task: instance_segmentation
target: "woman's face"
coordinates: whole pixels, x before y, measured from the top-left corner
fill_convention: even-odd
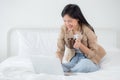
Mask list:
[[[78,24],[78,20],[70,17],[70,16],[66,14],[63,18],[65,26],[69,29],[67,30],[73,30],[77,28]]]

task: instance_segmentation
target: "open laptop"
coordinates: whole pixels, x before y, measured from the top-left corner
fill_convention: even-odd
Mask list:
[[[64,73],[60,62],[58,58],[54,57],[50,57],[49,55],[49,57],[47,56],[37,55],[39,56],[35,55],[37,56],[31,56],[30,58],[32,62],[35,72],[39,74],[42,73],[56,75],[64,75]]]

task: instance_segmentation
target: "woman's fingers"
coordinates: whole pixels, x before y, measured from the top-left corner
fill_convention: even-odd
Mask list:
[[[78,39],[76,39],[75,42],[78,43],[81,41]]]
[[[81,42],[78,38],[77,40],[76,38],[75,43],[73,47],[75,48],[79,48]]]
[[[76,41],[74,45],[74,48],[79,48],[79,43]]]

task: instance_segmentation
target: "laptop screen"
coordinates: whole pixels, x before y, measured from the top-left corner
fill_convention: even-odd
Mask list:
[[[40,56],[37,55],[35,56],[31,56],[30,58],[32,62],[35,72],[39,74],[42,73],[49,74],[60,75],[64,75],[64,73],[60,62],[58,58],[54,57],[49,57],[51,56],[47,57],[49,56],[44,56],[38,55]]]

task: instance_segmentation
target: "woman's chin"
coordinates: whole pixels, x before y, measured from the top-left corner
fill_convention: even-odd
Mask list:
[[[73,30],[73,28],[68,28],[69,31]]]

